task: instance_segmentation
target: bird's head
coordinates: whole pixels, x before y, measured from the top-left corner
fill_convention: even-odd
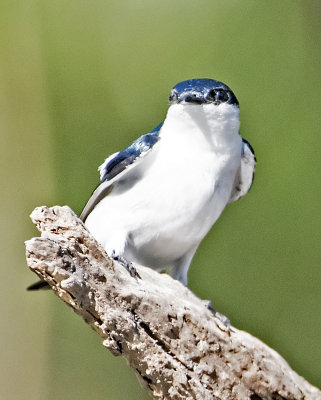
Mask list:
[[[169,100],[171,105],[178,104],[188,104],[192,105],[199,104],[210,104],[219,105],[224,103],[239,107],[238,101],[232,90],[222,82],[211,79],[192,79],[181,82],[174,86],[170,93]]]

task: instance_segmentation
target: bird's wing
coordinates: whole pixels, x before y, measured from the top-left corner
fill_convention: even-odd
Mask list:
[[[160,138],[159,135],[162,123],[150,132],[140,137],[125,149],[108,157],[102,165],[98,169],[100,173],[100,183],[91,196],[83,210],[79,218],[85,221],[85,220],[96,205],[106,196],[111,192],[115,184],[121,180],[127,173],[138,165],[151,150]]]
[[[248,141],[242,138],[242,149],[241,162],[240,166],[231,195],[229,202],[233,202],[246,195],[251,187],[254,177],[254,173],[255,169],[256,159],[254,151],[252,147]]]

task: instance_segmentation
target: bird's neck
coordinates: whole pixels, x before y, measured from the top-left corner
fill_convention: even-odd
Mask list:
[[[238,143],[240,139],[239,132],[239,108],[228,104],[222,104],[218,106],[213,104],[195,105],[174,104],[169,109],[161,133],[161,138],[167,141],[175,140],[173,141],[181,140],[183,144],[186,141],[197,141],[198,144],[203,141],[207,143],[206,146],[210,145],[211,148],[215,150],[225,149]]]

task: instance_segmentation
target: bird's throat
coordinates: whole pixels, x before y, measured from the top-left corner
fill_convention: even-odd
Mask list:
[[[202,141],[207,149],[209,146],[216,151],[225,150],[231,146],[240,145],[241,141],[239,134],[239,108],[228,104],[221,104],[217,106],[213,104],[192,105],[176,104],[170,107],[161,132],[162,140],[184,145],[187,140],[189,143],[194,142],[197,147],[202,146]]]

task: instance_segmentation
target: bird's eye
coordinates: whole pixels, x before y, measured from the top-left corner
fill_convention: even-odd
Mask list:
[[[228,93],[223,89],[214,89],[210,90],[206,97],[209,102],[212,102],[216,104],[219,104],[223,102],[227,102],[229,99]]]
[[[213,88],[212,90],[210,90],[206,97],[207,100],[211,102],[214,102],[216,99],[216,92]]]
[[[177,102],[178,98],[178,93],[176,89],[173,89],[170,94],[169,99],[170,102],[172,103]]]
[[[229,97],[227,93],[224,89],[218,89],[216,93],[216,100],[220,102],[224,102],[228,101]]]

